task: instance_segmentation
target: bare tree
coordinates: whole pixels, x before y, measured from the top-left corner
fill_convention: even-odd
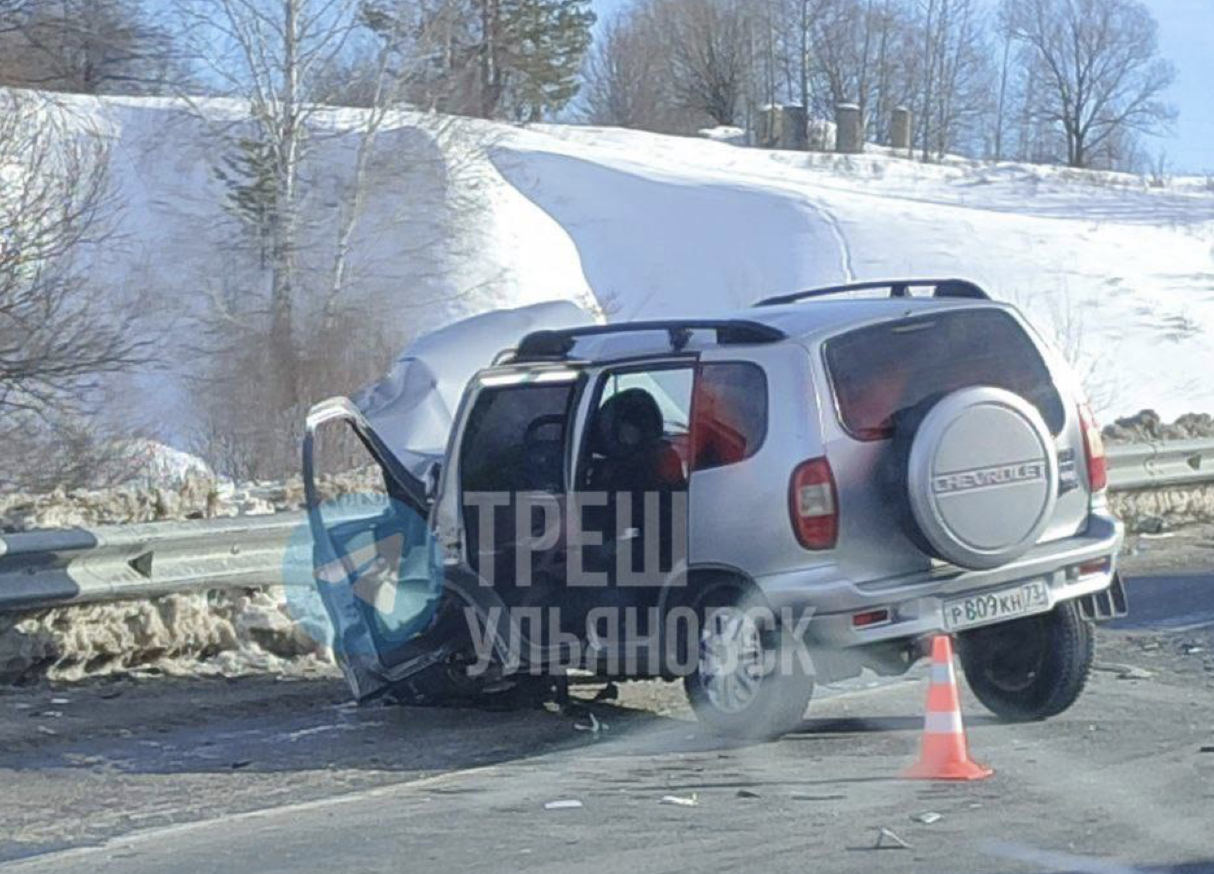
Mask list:
[[[229,220],[216,226],[229,255],[204,285],[211,303],[198,318],[200,363],[187,377],[197,419],[194,446],[219,472],[238,477],[279,476],[295,468],[297,440],[307,406],[323,397],[352,391],[381,372],[410,330],[402,312],[449,305],[471,289],[455,289],[448,275],[473,211],[483,210],[475,175],[483,170],[490,140],[461,119],[410,109],[411,100],[431,87],[432,61],[447,31],[433,16],[440,0],[352,0],[223,0],[229,11],[217,20],[230,35],[218,42],[207,36],[198,49],[229,45],[235,57],[215,56],[208,61],[227,70],[226,92],[243,99],[223,106],[194,100],[194,116],[223,149],[215,167]],[[386,287],[397,276],[389,311],[398,318],[384,319]],[[327,105],[335,96],[360,108],[338,112]],[[353,73],[354,90],[337,73],[344,70]],[[187,22],[205,11],[197,6],[188,11]]]
[[[34,4],[33,0],[0,0],[0,35],[13,33],[21,29],[27,19]]]
[[[705,113],[718,125],[733,125],[737,123],[752,72],[753,42],[751,7],[743,0],[659,0],[651,8],[668,53],[670,82],[676,99],[681,107]]]
[[[1157,23],[1145,6],[1135,0],[1005,0],[1002,12],[1012,32],[1025,49],[1022,61],[1042,83],[1040,99],[1030,110],[1037,118],[1060,127],[1065,138],[1066,161],[1072,167],[1087,167],[1101,148],[1123,133],[1155,133],[1172,121],[1176,113],[1161,97],[1176,76],[1172,64],[1158,57]]]
[[[346,48],[357,25],[358,0],[182,0],[180,7],[184,38],[190,41],[195,54],[224,92],[246,98],[256,141],[264,147],[266,173],[271,191],[266,215],[270,270],[268,304],[268,377],[275,390],[274,408],[293,408],[300,398],[296,375],[295,300],[297,237],[300,215],[300,169],[307,151],[312,120],[323,108],[323,96],[311,90],[314,74],[334,63]],[[238,318],[228,313],[229,322]]]
[[[138,309],[113,298],[112,291],[84,274],[77,259],[84,247],[104,243],[108,202],[107,149],[101,138],[72,132],[64,113],[54,103],[29,92],[0,90],[0,411],[35,411],[65,407],[86,397],[102,375],[126,370],[145,362],[149,344],[137,338]]]
[[[992,120],[991,144],[989,151],[990,157],[997,163],[1005,158],[1008,107],[1010,94],[1013,36],[1004,18],[1000,16],[996,29],[998,37],[1000,58],[997,95]]]
[[[118,464],[113,442],[132,433],[126,421],[120,429],[97,418],[113,378],[151,362],[155,347],[142,328],[147,307],[89,270],[90,256],[119,242],[111,232],[112,203],[107,172],[109,154],[105,142],[68,108],[36,92],[0,89],[0,487],[41,490],[112,482],[130,467]]]
[[[367,93],[365,110],[349,133],[357,139],[352,174],[339,199],[331,270],[321,307],[323,331],[331,331],[341,311],[342,299],[350,285],[353,238],[363,218],[367,200],[374,183],[374,163],[380,134],[394,123],[401,124],[400,105],[426,76],[430,57],[446,35],[445,27],[433,28],[433,18],[399,13],[395,18],[379,19],[373,31],[375,48],[369,55],[361,77]],[[459,117],[429,114],[409,118],[410,129],[429,139],[435,147],[430,159],[410,155],[405,173],[422,174],[446,181],[441,203],[411,203],[436,217],[440,212],[464,213],[474,208],[458,186],[476,187],[477,163],[491,144],[491,136],[471,132]],[[427,238],[400,244],[400,255],[417,256],[423,249],[433,251],[436,241],[423,234]],[[367,23],[367,6],[363,6],[361,21]],[[397,0],[398,13],[408,8]],[[389,172],[402,173],[399,164]]]
[[[82,93],[159,93],[185,78],[184,64],[167,29],[137,0],[0,0],[0,84]]]
[[[915,75],[912,57],[915,34],[906,6],[894,0],[826,0],[812,23],[813,80],[816,84],[818,114],[831,118],[838,103],[854,103],[859,106],[870,136],[880,142],[887,141],[891,109],[912,99]]]
[[[921,148],[924,160],[960,150],[980,139],[982,127],[992,108],[991,95],[995,75],[982,21],[973,0],[928,0],[923,24],[926,76],[920,111]]]
[[[786,20],[790,26],[786,26],[786,31],[789,35],[786,51],[792,62],[788,65],[790,85],[794,87],[800,105],[809,108],[812,100],[811,84],[812,68],[812,31],[813,25],[827,0],[785,0],[785,6],[791,8]]]
[[[585,116],[591,123],[652,130],[671,129],[671,116],[675,112],[663,87],[662,66],[664,62],[659,40],[644,18],[629,9],[602,26],[586,64],[584,94]]]

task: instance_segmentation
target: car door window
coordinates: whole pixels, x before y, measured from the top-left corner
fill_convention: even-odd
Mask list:
[[[598,397],[589,423],[586,449],[579,470],[579,485],[582,489],[613,491],[653,489],[685,485],[690,459],[690,418],[694,370],[690,367],[662,367],[650,369],[632,369],[610,372],[603,377]]]
[[[581,529],[590,535],[581,568],[606,580],[608,591],[594,594],[598,601],[645,609],[654,605],[667,577],[685,555],[686,490],[690,455],[690,420],[695,368],[681,364],[676,366],[629,367],[609,372],[600,379],[587,424],[583,453],[577,472]]]

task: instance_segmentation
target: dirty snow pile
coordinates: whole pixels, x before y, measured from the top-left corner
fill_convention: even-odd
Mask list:
[[[282,588],[238,590],[176,595],[147,600],[64,607],[18,614],[0,614],[0,683],[27,683],[43,678],[68,681],[113,673],[232,676],[256,671],[310,675],[336,671],[330,651],[293,620]],[[0,495],[0,532],[12,532],[42,528],[83,527],[252,515],[301,509],[304,497],[299,478],[283,483],[232,484],[201,476],[188,476],[179,485],[142,486],[130,485],[107,489]],[[382,488],[382,477],[371,468],[322,478],[317,487],[326,498]]]
[[[235,483],[219,480],[212,476],[188,475],[181,482],[152,485],[131,484],[105,489],[57,490],[46,493],[0,492],[0,534],[48,528],[91,527],[165,521],[223,518],[299,510],[303,506],[304,494],[301,477],[294,477],[283,483]],[[322,476],[317,483],[318,492],[326,498],[382,490],[382,476],[373,466],[345,473]]]
[[[113,673],[232,676],[269,672],[305,675],[335,673],[331,652],[290,617],[281,589],[166,596],[148,600],[66,607],[21,614],[0,614],[0,683],[29,683],[43,678],[68,682]]]
[[[1173,422],[1167,422],[1153,410],[1144,410],[1135,415],[1117,419],[1104,427],[1103,436],[1106,442],[1122,443],[1127,442],[1157,442],[1190,440],[1214,438],[1214,417],[1207,413],[1182,415]]]

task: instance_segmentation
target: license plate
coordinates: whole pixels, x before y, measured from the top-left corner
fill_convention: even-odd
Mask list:
[[[1047,585],[1041,581],[1034,581],[1006,588],[946,601],[944,605],[944,617],[946,629],[953,631],[1048,611],[1050,605]]]

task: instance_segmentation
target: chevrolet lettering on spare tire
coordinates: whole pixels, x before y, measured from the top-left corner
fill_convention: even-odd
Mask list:
[[[933,489],[936,494],[942,494],[1042,479],[1047,475],[1045,465],[1037,462],[1028,462],[1019,464],[1003,465],[937,476],[933,482]]]

